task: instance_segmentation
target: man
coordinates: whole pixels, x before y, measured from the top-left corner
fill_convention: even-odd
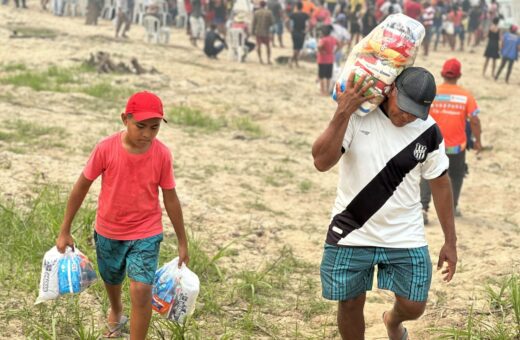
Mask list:
[[[296,12],[292,13],[287,21],[287,25],[288,29],[291,33],[293,44],[293,55],[292,60],[295,64],[297,68],[299,66],[298,62],[300,53],[303,47],[306,33],[308,29],[308,23],[310,18],[308,14],[303,12],[303,5],[301,2],[297,2],[296,7]]]
[[[283,40],[283,32],[284,12],[280,0],[269,0],[267,6],[269,10],[270,10],[272,14],[274,19],[274,23],[271,29],[272,37],[271,35],[272,42],[272,46],[276,48],[275,40],[275,36],[277,36],[280,47],[282,48],[284,47]]]
[[[261,49],[262,45],[265,45],[267,50],[267,60],[268,64],[271,64],[270,32],[270,28],[274,23],[274,18],[270,10],[266,8],[266,2],[261,0],[260,4],[260,8],[254,12],[252,27],[252,33],[256,36],[257,46],[257,51],[260,63],[263,64]]]
[[[479,109],[476,101],[469,91],[457,85],[457,83],[461,76],[461,64],[457,59],[453,58],[445,61],[441,74],[445,82],[437,87],[437,94],[430,110],[430,114],[438,125],[445,141],[446,151],[450,163],[448,174],[450,178],[452,186],[454,207],[456,216],[461,216],[458,204],[460,194],[466,169],[465,158],[465,152],[467,144],[466,129],[466,122],[469,121],[473,138],[473,147],[477,153],[481,150],[481,130],[479,116],[478,118]],[[421,201],[423,208],[423,213],[426,223],[430,199],[430,188],[426,182],[421,182]]]
[[[217,24],[210,24],[210,30],[206,33],[204,47],[204,52],[208,58],[213,59],[217,59],[218,54],[225,48],[227,48],[227,45],[224,39],[218,34],[217,29]]]
[[[190,0],[191,8],[191,12],[189,17],[190,27],[190,34],[191,32],[190,40],[191,44],[195,47],[197,47],[197,43],[198,39],[202,39],[204,37],[205,27],[203,8],[202,0]]]
[[[378,266],[378,287],[395,292],[395,302],[393,308],[382,315],[390,339],[407,339],[407,330],[401,325],[404,321],[417,319],[424,311],[431,280],[431,263],[425,237],[419,198],[420,176],[430,181],[445,240],[439,254],[438,269],[447,261],[447,265],[442,272],[444,280],[449,282],[455,273],[457,258],[456,241],[451,188],[447,174],[448,163],[441,134],[434,120],[428,116],[429,107],[435,96],[435,82],[433,76],[423,68],[412,67],[405,70],[386,91],[388,97],[377,109],[363,117],[353,114],[363,102],[374,98],[362,96],[373,83],[367,82],[364,86],[365,76],[354,82],[354,74],[350,75],[346,89],[336,87],[339,94],[337,109],[328,126],[315,142],[312,149],[315,167],[320,171],[327,171],[339,162],[340,179],[320,269],[323,295],[327,299],[339,301],[337,318],[339,331],[343,339],[364,339],[365,325],[363,312],[367,290],[371,290],[375,264]]]
[[[116,15],[115,34],[115,38],[118,38],[122,27],[123,29],[121,37],[126,39],[127,35],[126,34],[130,28],[131,22],[129,2],[128,0],[116,0]]]
[[[431,5],[429,1],[424,2],[424,10],[421,17],[423,25],[425,28],[425,35],[422,43],[424,50],[424,56],[428,56],[429,52],[429,48],[431,40],[432,34],[432,28],[434,23],[435,13],[435,8]]]

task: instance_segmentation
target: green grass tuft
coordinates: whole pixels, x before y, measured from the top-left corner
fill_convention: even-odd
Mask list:
[[[173,108],[168,112],[167,116],[173,123],[185,126],[198,128],[210,132],[218,131],[226,125],[225,119],[221,118],[214,118],[208,115],[197,109],[186,106],[178,106]]]

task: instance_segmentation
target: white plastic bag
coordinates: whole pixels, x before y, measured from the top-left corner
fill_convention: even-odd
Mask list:
[[[62,295],[72,293],[80,293],[96,281],[97,276],[92,264],[86,256],[78,249],[67,248],[64,254],[58,252],[57,248],[55,246],[45,253],[42,266],[39,294],[35,304],[45,301],[55,299]]]
[[[183,322],[185,317],[193,313],[196,301],[200,288],[200,282],[198,276],[186,267],[187,266],[183,263],[180,269],[178,266],[178,256],[175,259],[167,263],[156,271],[152,290],[153,294],[152,299],[152,308],[159,313],[168,319],[173,320],[179,323]]]
[[[367,95],[376,94],[375,98],[362,104],[355,113],[362,116],[372,111],[383,102],[385,95],[384,91],[387,86],[393,83],[395,79],[405,68],[413,65],[417,53],[425,34],[424,26],[419,22],[403,14],[399,13],[390,15],[357,44],[353,48],[345,64],[337,82],[340,86],[347,81],[351,73],[355,72],[355,82],[364,74],[368,75],[364,83],[372,80],[374,84],[367,90]],[[336,87],[333,89],[333,99],[337,101]]]
[[[36,304],[43,302],[43,301],[55,299],[59,296],[58,277],[58,261],[62,256],[61,252],[60,254],[55,246],[45,253],[42,263],[42,267],[40,284],[39,289],[39,295],[36,301]]]

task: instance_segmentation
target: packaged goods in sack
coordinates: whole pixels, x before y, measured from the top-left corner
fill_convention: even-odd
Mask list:
[[[35,303],[40,303],[44,301],[49,300],[55,299],[59,296],[58,275],[58,263],[59,259],[64,255],[58,252],[55,246],[45,253],[42,263],[41,277],[40,281],[39,290],[39,295]]]
[[[53,246],[45,255],[43,260],[39,295],[35,304],[48,300],[56,299],[61,295],[73,293],[80,293],[97,280],[97,276],[92,264],[87,257],[76,248],[73,250],[69,246],[64,254],[58,252],[57,248]]]
[[[373,110],[384,101],[385,90],[405,68],[413,65],[417,53],[425,34],[425,29],[421,23],[403,14],[391,14],[355,46],[349,56],[337,81],[340,86],[342,82],[347,82],[350,75],[354,71],[354,80],[358,81],[361,76],[366,75],[365,83],[373,80],[373,84],[364,95],[377,95],[371,100],[364,103],[355,113],[362,117]],[[333,91],[333,99],[337,100],[336,87]]]
[[[152,291],[152,308],[159,313],[169,319],[182,323],[185,317],[191,314],[194,310],[196,301],[200,288],[200,283],[197,275],[187,268],[183,263],[180,269],[178,266],[178,257],[157,270],[154,279]]]

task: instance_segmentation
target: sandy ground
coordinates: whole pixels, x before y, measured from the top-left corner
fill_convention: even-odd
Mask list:
[[[255,231],[262,231],[262,236],[237,242],[236,248],[240,256],[226,266],[238,268],[255,267],[273,258],[277,249],[289,244],[298,256],[316,265],[316,279],[337,179],[337,169],[321,174],[314,169],[310,149],[314,140],[326,125],[336,106],[330,98],[319,97],[315,80],[316,66],[310,63],[297,70],[280,65],[260,65],[253,54],[244,65],[228,61],[225,51],[218,61],[208,60],[201,51],[190,46],[183,30],[173,30],[170,44],[166,46],[149,45],[143,41],[143,27],[133,26],[129,40],[114,40],[112,23],[103,20],[98,27],[85,26],[83,18],[58,18],[36,8],[36,3],[28,3],[33,8],[25,12],[0,6],[0,60],[2,64],[23,63],[32,68],[45,68],[51,65],[70,66],[102,49],[127,62],[134,56],[147,68],[154,66],[160,71],[160,75],[118,76],[121,85],[154,90],[164,101],[166,109],[174,105],[186,105],[196,107],[213,116],[248,117],[262,128],[262,135],[252,139],[245,133],[228,128],[212,133],[206,133],[172,124],[163,127],[159,136],[173,150],[179,194],[183,205],[187,227],[217,247]],[[515,136],[520,133],[520,117],[514,112],[520,105],[518,64],[509,85],[481,76],[483,46],[474,53],[453,53],[444,48],[428,57],[418,56],[416,65],[426,67],[438,77],[444,59],[456,55],[463,62],[462,84],[473,92],[482,110],[483,144],[494,147],[478,156],[470,152],[467,159],[470,173],[465,182],[460,203],[463,217],[457,219],[460,261],[457,274],[450,284],[443,283],[438,275],[434,275],[427,312],[421,319],[407,325],[412,337],[429,339],[428,327],[457,324],[472,303],[481,304],[481,286],[490,278],[518,271],[520,236],[520,183],[519,179],[520,145]],[[0,93],[11,93],[10,100],[0,97],[0,125],[16,117],[42,125],[63,126],[69,133],[64,148],[34,148],[22,153],[9,152],[8,145],[0,143],[0,192],[6,198],[21,200],[32,192],[35,183],[61,183],[69,188],[79,174],[91,148],[98,139],[119,129],[118,116],[125,102],[113,103],[115,108],[99,110],[85,104],[85,94],[39,92],[0,84]],[[380,314],[391,306],[392,296],[375,288],[369,295],[366,309],[367,339],[385,339],[385,333]],[[19,25],[50,28],[60,33],[55,39],[9,39],[10,27]],[[434,263],[443,240],[440,226],[431,212],[431,223],[426,230]],[[334,314],[328,318],[327,338],[334,335]],[[273,55],[289,56],[292,50],[276,48]]]

